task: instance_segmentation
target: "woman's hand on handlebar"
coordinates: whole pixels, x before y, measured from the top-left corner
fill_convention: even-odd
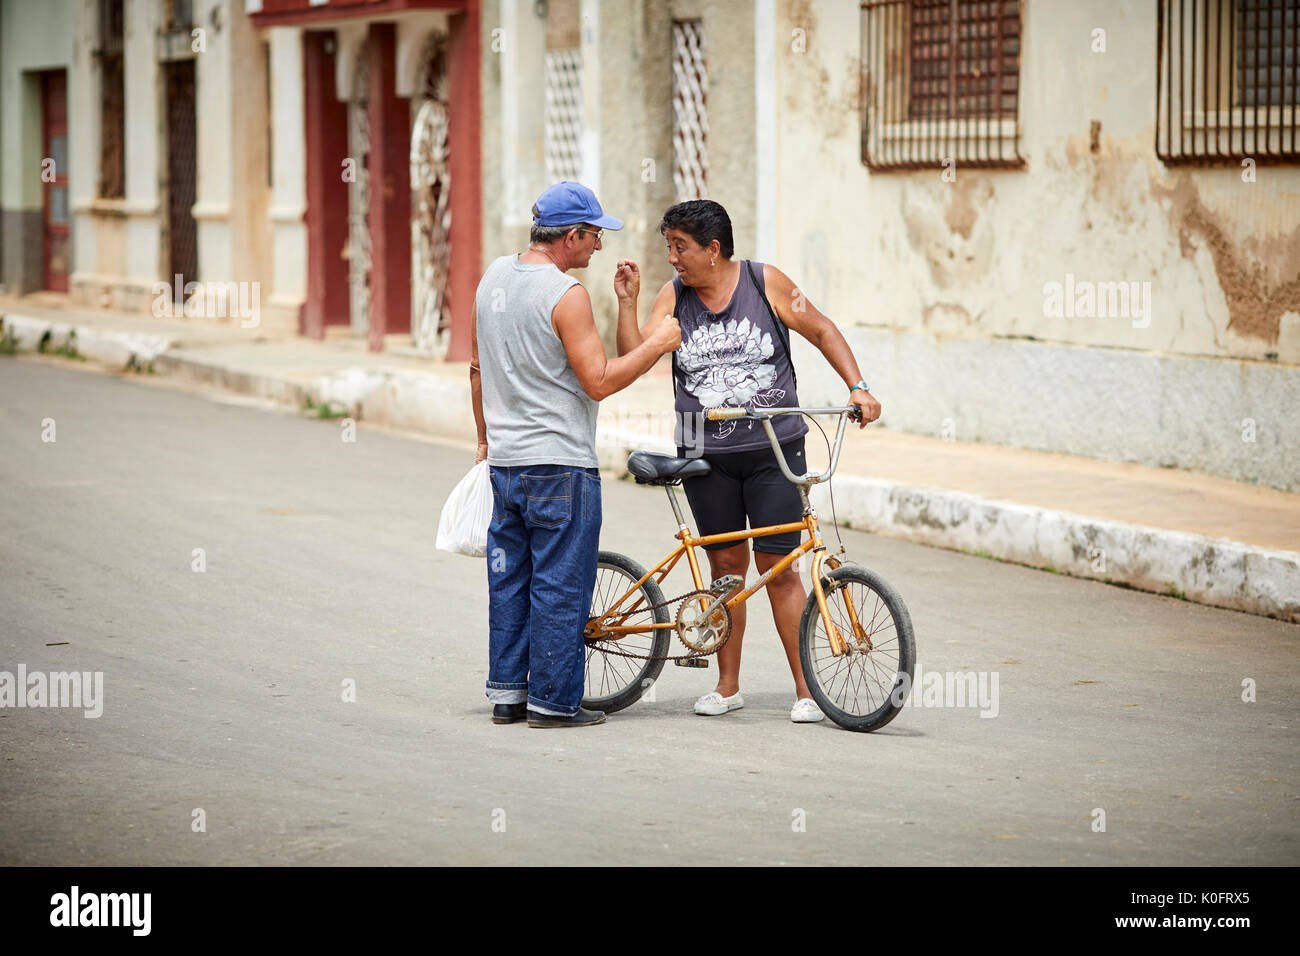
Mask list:
[[[869,423],[875,421],[880,417],[882,409],[880,402],[865,389],[856,389],[850,394],[849,403],[857,407],[857,412],[851,415],[852,419],[859,422],[859,427],[863,428]]]

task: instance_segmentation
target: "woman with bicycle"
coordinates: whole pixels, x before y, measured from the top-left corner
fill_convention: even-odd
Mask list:
[[[764,430],[751,421],[703,422],[702,409],[721,406],[798,407],[788,330],[798,332],[818,348],[849,389],[849,402],[860,407],[863,427],[880,416],[881,404],[871,395],[848,344],[835,324],[806,300],[791,280],[775,266],[734,259],[732,224],[723,206],[711,200],[690,200],[667,209],[660,226],[676,276],[658,291],[646,325],[638,329],[636,311],[641,276],[635,262],[619,262],[614,284],[619,300],[617,345],[620,356],[638,347],[655,317],[673,313],[680,323],[682,343],[673,360],[675,407],[680,422],[695,421],[694,433],[684,428],[683,442],[694,440],[689,452],[710,462],[711,472],[682,483],[700,536],[801,521],[802,508],[797,490],[781,473]],[[798,628],[806,598],[801,579],[789,568],[766,584],[774,619],[794,680],[797,700],[790,714],[793,722],[816,722],[824,716],[811,697],[800,663]],[[712,717],[745,706],[738,683],[746,616],[743,603],[733,610],[730,637],[718,652],[719,676],[715,689],[695,702],[695,713]],[[801,416],[787,415],[772,420],[790,471],[805,474],[804,437],[808,427]],[[748,543],[706,545],[713,581],[730,574],[745,577],[750,564]],[[800,545],[798,531],[754,538],[754,562],[760,575]]]

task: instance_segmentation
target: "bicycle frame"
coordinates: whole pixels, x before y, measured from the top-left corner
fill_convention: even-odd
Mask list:
[[[850,408],[788,408],[757,411],[747,408],[709,409],[706,414],[711,420],[750,417],[762,422],[781,470],[798,489],[803,509],[802,521],[704,536],[694,536],[685,520],[672,483],[664,486],[679,528],[675,536],[680,542],[677,548],[635,583],[601,616],[588,624],[588,629],[615,639],[631,634],[676,628],[675,622],[641,625],[605,624],[612,616],[624,620],[641,607],[642,598],[629,608],[619,609],[651,577],[661,584],[685,554],[696,591],[705,589],[695,551],[696,546],[736,542],[766,535],[805,530],[809,537],[751,584],[728,599],[724,605],[732,611],[766,586],[769,580],[786,570],[805,554],[812,552],[811,579],[833,656],[840,656],[848,651],[844,638],[832,621],[821,579],[823,565],[839,568],[842,562],[827,553],[808,494],[809,486],[831,479],[837,463]],[[841,416],[830,464],[825,472],[799,477],[790,472],[769,419],[775,414],[837,414]],[[851,601],[846,601],[848,614],[853,627],[855,641],[871,645]],[[701,605],[708,614],[717,603],[706,605],[701,597]]]

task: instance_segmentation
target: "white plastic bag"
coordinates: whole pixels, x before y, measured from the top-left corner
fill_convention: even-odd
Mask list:
[[[488,528],[492,518],[493,500],[488,463],[484,461],[475,465],[451,492],[442,511],[437,534],[436,547],[440,550],[476,557],[486,557]]]

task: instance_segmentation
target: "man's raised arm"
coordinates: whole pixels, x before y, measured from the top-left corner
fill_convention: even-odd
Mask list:
[[[574,285],[562,296],[552,312],[553,327],[563,344],[569,361],[585,393],[594,400],[600,401],[628,386],[652,367],[661,355],[674,350],[680,345],[680,330],[677,320],[670,315],[649,323],[644,335],[638,332],[640,342],[618,358],[607,359],[595,325],[589,294],[581,285]]]

